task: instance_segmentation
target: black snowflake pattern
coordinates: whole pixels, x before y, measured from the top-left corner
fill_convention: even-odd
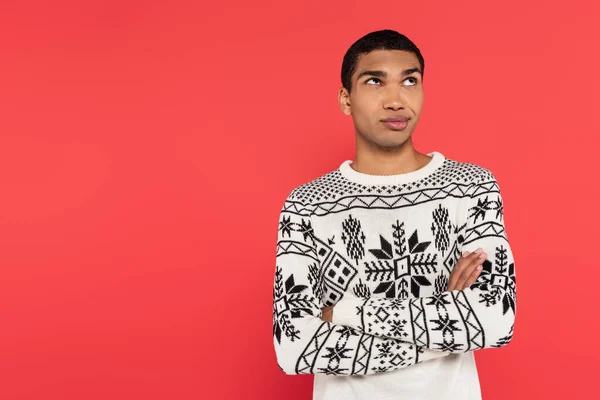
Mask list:
[[[325,347],[326,353],[322,355],[322,358],[327,359],[327,364],[326,368],[319,368],[319,371],[327,375],[342,375],[346,374],[347,368],[341,368],[341,362],[345,359],[351,359],[354,349],[347,347],[350,337],[359,335],[349,327],[342,326],[334,328],[334,329],[340,336],[333,347],[329,346]]]
[[[515,314],[516,304],[516,281],[514,263],[508,263],[507,248],[502,245],[496,247],[495,254],[494,263],[488,259],[484,261],[482,270],[478,279],[471,287],[481,289],[480,297],[479,301],[490,307],[502,301],[503,316],[510,310]]]
[[[477,199],[477,205],[469,209],[469,218],[473,218],[473,223],[476,223],[480,217],[483,222],[486,218],[487,211],[496,211],[495,219],[502,219],[503,215],[503,207],[502,200],[499,195],[495,201],[488,198],[491,196],[486,196],[484,199],[480,198]]]
[[[393,367],[408,365],[414,363],[414,352],[410,353],[406,351],[398,352],[400,348],[397,340],[390,339],[379,343],[375,346],[377,353],[373,358],[374,363],[377,363],[371,369],[375,372],[385,372],[389,370]],[[414,346],[409,346],[409,350],[413,350]]]
[[[280,222],[279,227],[280,232],[281,230],[281,236],[283,239],[286,235],[291,238],[292,232],[300,232],[303,236],[303,240],[307,243],[309,238],[314,246],[314,231],[311,223],[309,219],[302,218],[300,223],[291,220],[291,216],[287,215],[283,215]]]
[[[421,287],[433,285],[426,275],[437,273],[437,253],[430,253],[426,251],[432,242],[419,240],[418,231],[414,230],[410,237],[406,241],[404,223],[397,220],[392,226],[393,245],[383,235],[379,235],[380,243],[380,248],[367,249],[378,260],[365,262],[365,273],[368,281],[380,282],[373,291],[374,295],[381,293],[387,298],[407,299],[412,296],[421,298]]]
[[[281,343],[282,332],[291,342],[299,338],[300,331],[293,324],[292,319],[302,317],[302,313],[309,315],[314,315],[312,305],[315,300],[313,296],[309,293],[304,293],[308,288],[308,286],[295,284],[294,277],[292,273],[284,283],[281,266],[277,266],[275,283],[273,293],[274,298],[273,307],[273,334],[279,343]]]

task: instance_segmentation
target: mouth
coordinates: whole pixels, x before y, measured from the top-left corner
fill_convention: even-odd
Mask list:
[[[381,121],[384,125],[390,129],[395,130],[401,130],[405,128],[408,124],[408,118],[400,117],[393,117],[395,118],[390,118],[382,120]]]

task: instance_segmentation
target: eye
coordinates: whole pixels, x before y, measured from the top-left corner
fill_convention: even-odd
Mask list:
[[[409,77],[404,81],[409,81],[407,80],[411,79],[415,82],[414,83],[413,85],[408,85],[410,86],[414,86],[418,84],[418,79],[414,77]]]
[[[413,81],[413,84],[409,84],[408,86],[416,86],[418,83],[419,82],[417,78],[415,77],[407,77],[404,82],[411,80]],[[370,81],[374,81],[381,82],[380,79],[376,78],[369,78],[369,79],[364,82],[364,83],[368,85]]]

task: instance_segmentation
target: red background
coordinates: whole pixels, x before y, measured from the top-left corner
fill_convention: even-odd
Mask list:
[[[421,48],[425,58],[425,106],[413,140],[421,152],[436,150],[454,159],[476,163],[493,170],[504,192],[507,230],[515,256],[519,288],[515,338],[507,348],[476,352],[484,399],[588,399],[597,394],[598,336],[598,156],[600,69],[597,48],[600,37],[597,2],[504,1],[501,5],[476,1],[451,2],[343,1],[274,2],[118,1],[5,1],[0,4],[0,389],[1,399],[310,399],[313,376],[286,376],[277,369],[272,342],[271,307],[278,214],[286,195],[294,187],[327,172],[354,155],[353,125],[336,106],[342,57],[353,41],[370,31],[387,28],[403,32]]]

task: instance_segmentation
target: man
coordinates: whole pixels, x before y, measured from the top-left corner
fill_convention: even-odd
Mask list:
[[[405,36],[389,29],[367,34],[352,45],[342,61],[342,86],[338,97],[341,110],[352,117],[355,126],[356,150],[354,161],[346,160],[338,168],[290,191],[280,212],[274,284],[273,323],[274,344],[278,365],[286,374],[314,374],[314,399],[429,399],[472,400],[482,398],[473,351],[504,346],[512,340],[516,307],[516,281],[513,255],[505,231],[502,196],[494,175],[484,167],[447,158],[440,152],[418,153],[411,139],[422,110],[424,61],[419,49]]]

